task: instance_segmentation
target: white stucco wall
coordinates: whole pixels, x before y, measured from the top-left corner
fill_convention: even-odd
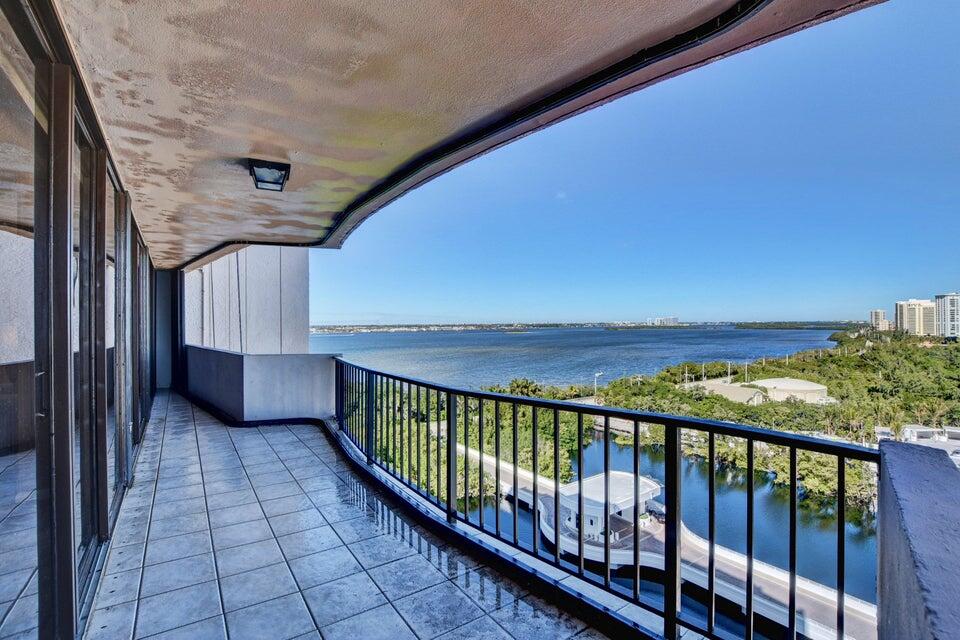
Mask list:
[[[187,343],[221,349],[255,354],[308,353],[308,249],[302,248],[251,246],[226,256],[185,275],[185,338]]]

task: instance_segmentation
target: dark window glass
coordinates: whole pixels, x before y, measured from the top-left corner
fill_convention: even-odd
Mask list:
[[[44,181],[36,168],[43,167],[46,156],[46,116],[37,99],[35,67],[5,17],[0,13],[0,187],[0,637],[36,637],[38,624],[37,569],[37,510],[35,433],[34,418],[35,299],[34,292],[34,230],[35,208],[44,198],[36,193]]]

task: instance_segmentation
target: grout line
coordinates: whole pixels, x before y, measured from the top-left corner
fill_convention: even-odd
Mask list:
[[[155,498],[157,489],[155,485],[151,502],[150,515],[148,520],[147,529],[144,545],[144,550],[143,563],[140,569],[140,582],[138,586],[136,613],[134,620],[134,625],[131,633],[134,637],[136,634],[136,623],[139,618],[139,614],[141,599],[143,575],[147,567],[145,563],[147,550],[149,545],[149,532],[153,522],[153,508],[155,504]],[[157,467],[155,480],[159,480],[159,475],[162,464],[167,443],[167,435],[166,430],[169,413],[169,408],[172,403],[174,394],[168,394],[166,408],[165,406],[163,425],[160,440],[160,452],[157,461]],[[191,420],[194,424],[194,432],[195,430],[195,422],[192,417],[193,413],[193,408],[192,404],[187,403],[190,409]],[[164,633],[181,628],[187,625],[182,625],[159,633]],[[197,455],[199,464],[200,457],[198,445],[198,450]],[[165,563],[157,563],[149,566],[157,566]],[[177,589],[167,591],[160,593],[168,593]],[[161,595],[158,593],[146,597],[152,597],[155,595]],[[199,621],[194,621],[186,624],[192,624]],[[222,614],[222,601],[221,603],[221,616]],[[212,552],[212,540],[211,542],[211,554]],[[192,587],[197,585],[188,585]]]
[[[0,617],[0,630],[20,601],[34,576],[38,574],[38,567],[35,560],[32,567],[24,567],[24,569],[32,569],[31,576],[11,601],[11,605]],[[36,481],[34,479],[34,488],[27,495],[8,510],[0,520],[0,525],[6,522],[14,512],[31,499],[36,503],[37,497]],[[25,451],[0,471],[0,477],[30,455],[30,451]],[[32,529],[35,533],[39,525],[36,511],[33,511],[32,526],[28,525],[24,529],[16,531],[24,531]],[[39,612],[36,626],[30,627],[33,629],[39,627]],[[36,464],[35,447],[34,448],[34,465]],[[37,549],[34,545],[34,552],[36,555]],[[8,551],[18,551],[19,549],[12,549]],[[21,549],[30,548],[29,547],[20,547]]]
[[[2,629],[3,625],[13,611],[16,606],[21,602],[21,598],[29,596],[24,596],[25,591],[30,585],[33,579],[38,573],[38,567],[33,567],[30,577],[18,591],[17,595],[10,601],[11,605],[0,619],[0,629]],[[39,624],[39,620],[37,626],[31,626],[29,630],[38,628]]]
[[[143,578],[150,528],[152,524],[152,517],[156,494],[156,486],[159,476],[166,434],[166,424],[169,411],[170,399],[169,392],[165,396],[163,412],[163,419],[159,436],[159,452],[157,456],[157,464],[153,479],[153,488],[149,505],[149,510],[144,538],[143,554],[141,563],[139,580],[137,585],[136,602],[133,622],[130,632],[130,638],[135,637],[140,608],[140,595],[142,590]],[[141,442],[141,454],[143,449],[145,437]],[[138,465],[144,459],[138,456]],[[150,426],[148,421],[147,429]],[[110,559],[108,555],[107,562]]]
[[[378,537],[389,535],[396,539],[397,545],[408,544],[422,557],[435,566],[431,559],[436,553],[436,562],[441,566],[443,551],[460,550],[441,539],[428,534],[424,529],[405,519],[391,506],[388,495],[382,495],[357,477],[343,459],[343,455],[330,441],[330,437],[321,430],[317,430],[318,440],[306,440],[290,428],[285,426],[272,433],[264,433],[263,426],[256,429],[256,437],[251,439],[251,443],[256,441],[250,452],[252,457],[263,457],[259,452],[264,444],[291,477],[302,494],[307,497],[313,509],[320,513],[320,508],[315,505],[299,479],[291,471],[286,462],[278,453],[275,445],[268,436],[274,433],[288,433],[295,439],[283,442],[284,447],[297,443],[310,453],[290,460],[297,460],[313,456],[325,472],[321,475],[312,477],[325,477],[328,470],[342,487],[338,486],[336,490],[340,490],[344,487],[353,492],[356,504],[365,510],[356,517],[336,522],[341,522],[370,517],[365,511],[370,508],[377,527],[382,527],[382,533],[356,541],[352,545]],[[278,537],[270,520],[263,509],[262,501],[251,481],[252,477],[244,464],[244,459],[238,444],[239,440],[234,438],[234,430],[218,421],[209,426],[213,428],[209,432],[217,439],[205,442],[201,447],[200,430],[197,421],[197,407],[178,396],[167,399],[167,409],[165,413],[160,438],[160,452],[158,457],[155,480],[159,479],[161,465],[168,447],[177,444],[171,440],[167,428],[169,416],[169,407],[174,404],[173,400],[178,399],[188,405],[191,425],[202,477],[204,452],[216,452],[210,447],[224,447],[226,453],[227,439],[236,457],[254,496],[257,504],[273,535],[274,542],[278,543]],[[446,571],[440,569],[443,580],[437,583],[409,593],[395,599],[388,597],[370,575],[370,571],[416,556],[410,555],[366,569],[358,559],[359,571],[351,575],[365,574],[383,596],[386,602],[405,624],[409,627],[409,623],[395,607],[394,602],[442,585],[449,582],[466,596],[480,611],[480,615],[460,625],[453,630],[461,629],[503,608],[512,606],[527,595],[526,590],[519,583],[520,591],[513,602],[488,611],[465,592],[457,582],[457,577],[450,577]],[[212,532],[213,528],[210,518],[210,512],[206,488],[206,481],[203,480],[203,493],[205,513],[208,523],[207,529],[214,561],[215,578],[220,598],[220,613],[216,616],[212,616],[187,623],[194,624],[217,617],[222,618],[225,630],[229,638],[229,632],[216,551],[213,546]],[[139,616],[140,596],[142,592],[143,577],[146,567],[145,561],[150,529],[153,523],[153,513],[157,488],[155,484],[150,505],[150,512],[145,536],[143,563],[140,568],[140,581],[132,634],[136,632],[136,623]],[[282,562],[294,580],[302,601],[306,607],[315,629],[319,628],[315,619],[303,595],[304,590],[296,579],[286,555],[281,548]],[[321,526],[328,526],[344,548],[357,560],[350,546],[346,543],[330,521],[323,519],[326,524]],[[292,595],[293,592],[233,610],[237,611]],[[487,567],[478,561],[477,565],[465,571],[467,574]],[[242,575],[265,567],[256,567],[232,575]],[[370,608],[352,615],[344,620],[369,612]],[[333,459],[330,463],[320,456],[328,457],[332,455]],[[370,504],[371,497],[376,499],[376,506]],[[427,545],[428,554],[424,554],[423,545]],[[275,562],[264,566],[274,566],[282,563]],[[338,504],[347,504],[342,498]],[[462,554],[469,558],[475,559],[469,554]],[[185,624],[170,630],[181,629]],[[332,580],[321,584],[329,584]],[[500,625],[494,619],[494,624]],[[317,447],[312,449],[311,444]],[[303,481],[310,480],[304,477]],[[277,428],[271,427],[271,431]],[[223,442],[218,441],[222,438]]]
[[[429,557],[424,555],[420,549],[416,549],[417,553],[383,563],[369,569],[365,567],[359,562],[361,569],[360,573],[366,574],[367,576],[385,599],[387,604],[394,610],[402,621],[409,627],[409,623],[405,617],[396,609],[395,602],[415,595],[436,587],[449,583],[456,589],[462,593],[480,611],[480,615],[464,622],[453,629],[445,633],[451,633],[477,621],[485,617],[490,617],[490,614],[505,607],[512,606],[515,602],[520,600],[527,595],[527,591],[518,584],[520,596],[514,596],[514,600],[507,604],[487,611],[468,594],[457,583],[455,578],[450,578],[442,569],[437,569],[443,579],[437,583],[420,588],[396,598],[393,598],[387,595],[376,581],[370,575],[371,570],[391,565],[418,556],[422,557],[433,566],[434,566]],[[352,544],[354,544],[375,538],[390,535],[396,537],[396,533],[401,533],[402,540],[397,540],[398,545],[399,544],[412,542],[406,539],[405,535],[407,531],[418,534],[418,539],[431,547],[437,552],[437,561],[440,562],[440,553],[449,547],[450,545],[437,546],[425,538],[422,534],[422,530],[406,520],[396,513],[386,501],[381,500],[380,505],[390,514],[386,518],[388,528],[384,533],[357,541]],[[353,479],[358,480],[367,495],[377,495],[365,483],[361,481],[350,471],[344,472]],[[335,450],[329,442],[326,435],[321,430],[320,434],[326,444],[331,447],[330,450],[337,458],[342,463],[341,454]],[[332,624],[337,624],[368,612],[383,605],[381,604],[356,613],[342,620]],[[468,570],[464,573],[472,573],[487,566],[479,563],[474,567]],[[383,519],[380,509],[374,509],[374,513],[379,521]],[[290,431],[305,447],[306,445],[297,433]],[[365,516],[361,514],[355,518],[339,521],[337,522],[343,522],[360,518]],[[500,626],[491,616],[491,620],[499,627]],[[348,550],[352,553],[348,545],[345,544]],[[364,503],[367,507],[366,500],[364,497]],[[401,528],[406,530],[401,532]],[[326,464],[322,459],[322,463]],[[469,554],[463,554],[469,556]]]
[[[417,634],[413,630],[409,623],[397,609],[394,604],[394,600],[388,596],[370,574],[369,571],[356,557],[349,545],[345,543],[338,532],[330,525],[333,532],[341,541],[346,549],[357,562],[360,567],[362,574],[363,572],[369,581],[375,586],[391,608],[413,634],[415,637]],[[331,468],[329,464],[316,455],[306,442],[303,441],[298,434],[287,428],[287,431],[291,433],[301,444],[314,453],[320,463],[324,465],[328,469],[339,479],[349,487],[350,486],[341,476],[337,471]],[[356,496],[361,498],[364,509],[371,508],[367,500],[368,496],[373,493],[366,484],[361,481],[359,484],[362,488],[363,496]],[[333,453],[339,463],[344,463],[338,452],[336,452],[324,433],[318,429],[317,431],[318,435],[322,438],[329,451]],[[359,612],[344,619],[349,621],[349,619],[367,612],[382,605],[377,605],[377,607],[372,607],[361,612]],[[398,519],[398,514],[389,509],[388,505],[381,501],[381,504],[387,507],[393,517],[394,520]],[[372,509],[378,521],[378,525],[381,518],[380,510]],[[344,472],[350,475],[350,479],[359,480],[351,471],[348,470]],[[388,531],[392,532],[392,526],[394,523],[388,521]],[[387,535],[386,532],[380,535],[365,539],[367,540]],[[407,523],[411,530],[413,530],[412,525]],[[365,517],[362,513],[357,518]],[[357,541],[352,544],[355,544],[363,541]],[[400,558],[394,561],[398,561],[405,558]],[[273,444],[268,443],[273,449]],[[343,621],[339,621],[335,623],[330,624],[336,624]],[[299,484],[299,480],[297,480],[298,486]],[[319,512],[319,508],[315,507]],[[410,558],[414,556],[406,556]],[[383,563],[387,565],[391,563]],[[381,567],[385,565],[377,565]],[[406,542],[405,538],[403,542]],[[350,575],[356,575],[355,573]],[[437,584],[443,584],[442,582]],[[435,584],[430,586],[436,586]],[[413,595],[412,593],[407,595]],[[352,520],[352,518],[347,520]],[[285,462],[284,465],[286,467]]]
[[[209,504],[207,500],[206,485],[203,469],[203,451],[201,450],[200,443],[196,421],[196,410],[194,405],[185,399],[184,400],[189,406],[194,439],[197,449],[197,457],[200,468],[201,480],[201,484],[203,488],[204,514],[207,521],[207,531],[210,544],[210,552],[213,560],[214,572],[214,580],[216,581],[220,607],[220,615],[223,619],[224,631],[229,639],[229,631],[227,627],[226,615],[220,578],[218,562],[212,534],[212,525],[210,521],[209,508]],[[199,621],[194,621],[187,624],[192,624]]]
[[[144,636],[139,640],[148,640],[152,638],[156,638],[163,635],[172,633],[173,632],[185,628],[185,627],[221,617],[224,614],[219,614],[212,616],[206,617],[176,628],[155,633],[148,636]]]
[[[517,586],[519,595],[514,597],[514,601],[508,604],[494,609],[489,612],[498,611],[506,607],[511,606],[516,602],[524,599],[532,594],[523,584],[510,580],[510,582]],[[381,469],[374,469],[374,472],[378,474],[389,483],[398,486],[398,491],[410,491],[409,487],[404,486],[402,482],[398,482],[389,472]],[[452,549],[468,557],[475,559],[473,555],[460,550],[455,544],[441,541],[443,546],[436,546],[439,562],[439,553],[445,550]],[[399,516],[385,500],[382,504],[394,517],[406,522],[403,518]],[[478,561],[477,566],[467,571],[468,573],[474,571],[484,568],[490,569],[490,567]],[[408,524],[411,530],[416,531],[423,531],[423,528],[412,524]],[[448,578],[460,591],[464,591],[456,582],[456,578]],[[340,458],[345,455],[341,451],[334,449],[335,454]],[[493,568],[494,573],[499,577],[509,581],[505,576],[502,576]],[[320,431],[325,438],[334,437]],[[436,507],[431,502],[427,507]],[[416,493],[415,497],[423,497]],[[472,597],[470,601],[474,602]],[[469,594],[466,595],[469,599]]]

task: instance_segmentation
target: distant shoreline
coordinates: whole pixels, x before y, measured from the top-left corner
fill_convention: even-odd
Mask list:
[[[340,333],[394,333],[439,332],[494,331],[508,333],[525,333],[532,330],[543,329],[566,329],[589,328],[619,330],[630,329],[673,329],[730,326],[734,323],[691,323],[669,326],[659,326],[640,323],[526,323],[426,324],[378,325],[314,325],[310,327],[310,335],[317,335]]]
[[[309,328],[310,335],[377,333],[459,332],[480,331],[495,331],[509,333],[522,333],[539,329],[567,329],[590,328],[620,331],[626,330],[703,329],[727,327],[742,329],[823,330],[839,331],[859,328],[863,323],[851,321],[783,321],[779,322],[712,322],[682,323],[675,325],[655,325],[644,323],[612,322],[584,323],[487,323],[465,324],[407,324],[385,325],[314,325]]]

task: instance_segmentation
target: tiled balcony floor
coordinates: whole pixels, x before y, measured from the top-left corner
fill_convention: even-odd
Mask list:
[[[0,456],[0,639],[15,637],[24,638],[37,637],[38,598],[37,581],[37,507],[35,455],[32,450]]]
[[[85,637],[90,640],[104,638],[314,638],[360,640],[419,638],[604,638],[580,621],[541,600],[410,522],[359,480],[322,431],[313,425],[230,429],[178,396],[159,396],[136,469],[136,479],[123,504]]]

